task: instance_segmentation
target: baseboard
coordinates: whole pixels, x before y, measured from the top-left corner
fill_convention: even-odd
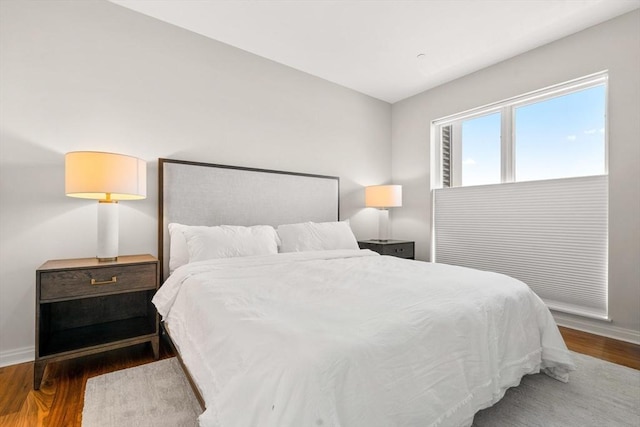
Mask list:
[[[7,366],[26,362],[30,362],[34,360],[35,347],[31,346],[30,347],[26,347],[0,352],[0,367],[4,367]]]
[[[552,312],[554,318],[559,326],[565,327],[603,336],[614,339],[640,345],[640,332],[635,330],[615,326],[610,323],[581,320],[562,313]]]

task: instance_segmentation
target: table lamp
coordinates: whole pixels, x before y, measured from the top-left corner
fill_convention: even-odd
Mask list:
[[[372,207],[380,209],[379,218],[379,226],[378,239],[373,239],[383,242],[389,241],[389,208],[402,206],[402,185],[380,185],[378,186],[369,186],[365,188],[365,203],[366,207]]]
[[[67,153],[65,157],[65,192],[67,196],[79,198],[98,199],[98,224],[97,257],[99,261],[104,262],[117,260],[118,252],[118,200],[133,200],[146,198],[146,161],[126,155],[102,152],[79,151]]]

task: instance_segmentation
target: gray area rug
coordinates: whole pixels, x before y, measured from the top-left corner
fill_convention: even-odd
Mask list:
[[[583,355],[573,353],[578,369],[572,373],[569,384],[561,383],[543,374],[526,376],[519,387],[508,390],[503,399],[492,407],[479,412],[475,418],[473,427],[595,427],[640,426],[640,371],[628,368]],[[87,427],[99,427],[148,426],[167,427],[198,426],[197,418],[201,411],[197,401],[176,359],[172,358],[133,368],[119,371],[92,378],[87,381],[82,426]]]
[[[611,363],[588,356],[571,352],[578,369],[570,374],[569,383],[562,383],[543,374],[529,375],[522,379],[520,386],[509,389],[501,401],[491,407],[477,413],[474,419],[473,427],[498,427],[502,426],[517,427],[610,427],[626,426],[640,427],[640,371]]]
[[[127,427],[131,426],[148,427],[183,427],[198,426],[197,418],[202,411],[176,358],[171,358],[136,367],[117,371],[88,379],[86,385],[82,423],[82,427]]]

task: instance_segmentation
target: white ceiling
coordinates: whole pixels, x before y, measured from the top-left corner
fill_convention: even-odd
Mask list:
[[[640,7],[640,0],[507,0],[339,1],[317,0],[296,1],[180,0],[110,0],[117,4],[319,77],[391,103],[423,91]],[[424,54],[423,60],[416,59],[419,54]]]

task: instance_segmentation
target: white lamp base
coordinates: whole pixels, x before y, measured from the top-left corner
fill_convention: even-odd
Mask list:
[[[388,241],[390,233],[389,232],[389,209],[381,208],[379,214],[379,223],[378,240],[384,242]]]
[[[118,206],[117,201],[104,201],[100,200],[98,206],[98,229],[97,252],[97,257],[100,262],[116,261],[118,254]]]

